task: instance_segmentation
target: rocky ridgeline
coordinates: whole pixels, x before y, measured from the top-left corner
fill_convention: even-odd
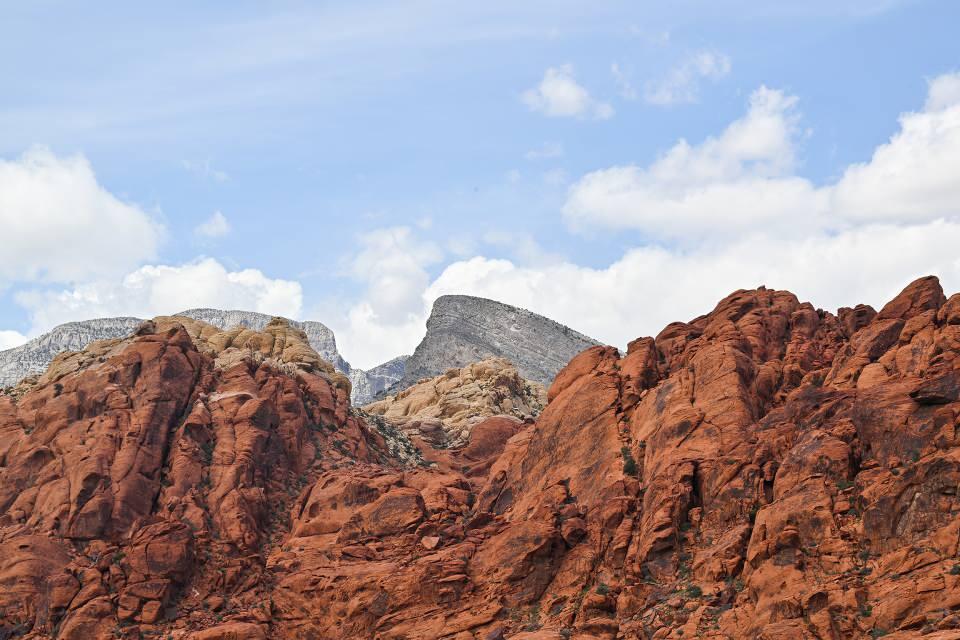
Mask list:
[[[17,348],[0,352],[0,388],[13,385],[25,377],[42,373],[57,354],[66,351],[80,351],[93,341],[120,338],[130,335],[143,320],[138,318],[122,317],[87,320],[63,324]],[[334,334],[328,327],[317,321],[289,321],[290,325],[304,331],[313,349],[339,371],[348,375],[354,384],[353,401],[358,404],[370,401],[376,394],[397,381],[402,376],[403,357],[395,359],[367,372],[353,368],[338,352]],[[241,327],[262,331],[272,320],[273,316],[255,312],[198,308],[175,314],[196,319],[222,329]]]
[[[446,295],[436,300],[427,323],[426,335],[406,363],[403,376],[393,389],[388,389],[387,394],[406,388],[425,378],[432,378],[452,368],[459,368],[490,357],[504,358],[514,364],[522,378],[547,385],[575,354],[600,343],[554,321],[526,310],[483,298],[459,295]]]
[[[20,395],[0,397],[0,637],[87,639],[162,637],[177,640],[263,640],[270,638],[414,640],[829,639],[957,640],[960,625],[960,293],[947,299],[935,277],[916,281],[879,311],[863,305],[828,314],[785,291],[737,290],[704,316],[633,341],[624,356],[611,347],[592,347],[573,358],[547,391],[548,404],[534,424],[504,415],[474,423],[464,447],[418,451],[380,415],[365,419],[349,406],[344,381],[324,365],[295,328],[278,322],[259,332],[229,332],[161,319],[131,337],[64,356]]]
[[[184,316],[197,319],[222,329],[227,329],[235,327],[245,327],[261,332],[272,320],[273,316],[261,313],[233,310],[221,310],[205,308],[198,308],[185,311],[175,315]],[[338,351],[333,331],[323,324],[315,321],[296,321],[288,320],[290,325],[303,331],[306,335],[312,348],[338,371],[348,374],[351,370],[350,364],[344,360]]]
[[[25,377],[43,373],[56,355],[65,351],[80,351],[93,341],[123,337],[131,334],[144,320],[131,317],[116,317],[66,323],[58,326],[51,331],[29,341],[22,346],[7,350],[0,351],[0,388],[12,386]]]

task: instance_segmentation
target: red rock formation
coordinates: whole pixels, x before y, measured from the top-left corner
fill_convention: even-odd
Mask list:
[[[0,398],[0,631],[59,638],[158,637],[217,639],[306,638],[589,640],[624,638],[960,638],[960,449],[957,433],[960,392],[960,294],[946,300],[935,278],[915,282],[878,313],[863,305],[831,315],[778,290],[737,291],[702,318],[670,325],[654,338],[636,339],[623,357],[610,347],[595,347],[576,357],[553,381],[549,404],[534,426],[497,417],[474,426],[469,446],[458,450],[421,449],[429,467],[403,464],[416,459],[399,436],[367,426],[348,411],[346,391],[322,371],[291,369],[258,359],[216,358],[176,327],[138,336],[98,358],[89,356],[62,378],[45,380],[20,398]]]

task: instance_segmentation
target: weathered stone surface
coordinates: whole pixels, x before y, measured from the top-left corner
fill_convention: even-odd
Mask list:
[[[511,363],[503,358],[491,358],[456,369],[451,369],[436,378],[425,380],[393,395],[363,407],[367,413],[381,416],[391,424],[411,435],[419,436],[434,446],[461,447],[467,444],[473,426],[486,418],[503,415],[526,419],[536,417],[546,404],[546,392],[540,384],[524,380]]]
[[[305,334],[279,319],[258,332],[242,329],[223,331],[201,322],[177,318],[160,318],[142,325],[133,338],[95,343],[86,352],[64,354],[18,399],[0,395],[0,584],[0,633],[30,632],[35,637],[104,638],[135,633],[140,625],[161,625],[177,629],[202,628],[216,621],[200,606],[211,593],[232,598],[231,611],[250,611],[261,605],[260,590],[268,551],[289,524],[287,508],[311,479],[327,469],[367,462],[396,464],[386,451],[384,438],[349,413],[349,382],[309,348]]]
[[[499,415],[474,424],[466,446],[446,450],[423,446],[422,458],[391,455],[390,431],[370,426],[349,410],[347,390],[298,346],[302,338],[283,325],[249,338],[160,318],[131,338],[67,358],[18,398],[0,395],[0,631],[38,638],[164,637],[195,638],[555,639],[684,638],[740,639],[957,638],[960,634],[960,450],[956,382],[960,367],[960,294],[946,299],[935,279],[918,280],[876,314],[863,308],[833,316],[779,290],[736,291],[706,315],[633,342],[623,358],[611,347],[594,347],[575,357],[550,386],[549,404],[534,424]]]
[[[362,370],[354,368],[350,368],[349,375],[353,388],[351,400],[355,406],[364,405],[371,402],[380,394],[398,382],[403,376],[406,360],[410,357],[404,355],[392,359],[368,370]]]
[[[42,374],[58,354],[81,351],[96,341],[124,339],[134,332],[144,320],[131,317],[117,317],[65,323],[19,347],[0,352],[0,388],[14,385],[26,377]],[[406,356],[399,357],[366,371],[353,368],[338,352],[335,337],[332,331],[320,322],[287,320],[289,325],[304,332],[311,348],[324,360],[333,365],[336,370],[349,376],[354,388],[352,400],[356,404],[363,404],[372,400],[375,395],[398,381],[402,375]],[[266,314],[244,311],[201,308],[179,312],[177,316],[201,321],[222,330],[248,329],[255,333],[264,331],[274,318]]]
[[[556,374],[576,354],[598,343],[594,340],[554,321],[529,311],[487,299],[460,295],[446,295],[437,298],[427,323],[427,333],[412,355],[406,362],[403,377],[389,393],[406,388],[425,378],[433,378],[452,368],[460,368],[472,363],[492,357],[503,358],[513,363],[523,378],[547,386]]]

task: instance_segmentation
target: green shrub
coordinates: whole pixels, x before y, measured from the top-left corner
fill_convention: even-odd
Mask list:
[[[628,447],[625,446],[621,448],[621,454],[624,460],[623,470],[626,475],[634,477],[638,476],[639,471],[637,463]]]

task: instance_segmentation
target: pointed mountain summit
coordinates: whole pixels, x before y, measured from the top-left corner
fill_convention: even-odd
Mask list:
[[[523,378],[542,384],[549,384],[560,370],[577,354],[601,343],[566,326],[530,311],[485,298],[462,295],[444,295],[435,300],[427,325],[427,333],[412,355],[406,362],[403,377],[390,391],[396,391],[410,386],[422,379],[437,376],[451,368],[459,368],[491,357],[504,358],[513,363]]]

